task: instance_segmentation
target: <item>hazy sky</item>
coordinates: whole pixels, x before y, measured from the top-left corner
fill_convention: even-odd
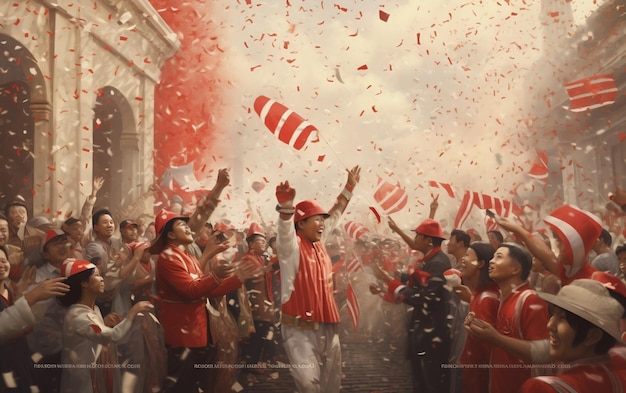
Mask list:
[[[468,189],[507,198],[509,189],[531,181],[524,171],[529,168],[535,152],[525,144],[525,128],[518,120],[524,117],[523,100],[528,88],[524,82],[527,69],[544,51],[544,31],[540,24],[540,1],[469,1],[465,0],[372,2],[368,1],[250,1],[223,1],[194,2],[200,13],[204,4],[215,12],[205,16],[207,22],[219,26],[219,53],[226,94],[223,98],[223,111],[216,117],[224,131],[223,150],[233,152],[230,158],[235,173],[244,173],[233,178],[233,196],[248,194],[270,220],[275,217],[273,189],[278,182],[288,180],[295,186],[299,198],[315,198],[329,207],[345,182],[345,168],[358,164],[363,167],[362,182],[356,193],[349,218],[372,222],[373,216],[367,213],[378,176],[405,187],[410,196],[408,207],[393,217],[404,226],[413,225],[427,214],[431,191],[426,181],[431,180],[454,184],[459,191]],[[320,130],[321,141],[299,152],[277,140],[265,127],[251,108],[258,95],[265,95],[284,104],[308,120]],[[578,23],[599,5],[592,0],[571,2]],[[441,194],[441,218],[452,220],[460,202]],[[226,210],[230,216],[237,214],[243,202],[231,201]],[[266,182],[266,188],[258,194],[251,190],[252,181]],[[379,10],[389,14],[387,23],[380,19]]]

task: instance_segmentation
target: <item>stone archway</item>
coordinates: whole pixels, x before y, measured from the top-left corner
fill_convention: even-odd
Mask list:
[[[93,177],[105,177],[105,183],[98,196],[97,206],[114,210],[119,210],[129,203],[137,196],[137,192],[134,188],[139,172],[139,139],[131,106],[119,90],[110,86],[106,86],[99,89],[94,109],[93,130]]]
[[[0,206],[19,195],[25,199],[31,213],[33,208],[33,196],[35,192],[35,182],[37,178],[35,163],[35,147],[41,143],[41,132],[48,132],[51,109],[46,96],[46,87],[39,67],[33,56],[28,49],[17,40],[5,34],[0,34],[0,133],[2,141],[0,148]]]

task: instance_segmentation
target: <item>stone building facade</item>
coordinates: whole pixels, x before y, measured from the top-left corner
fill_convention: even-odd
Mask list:
[[[175,34],[164,22],[148,0],[31,0],[0,2],[0,131],[2,138],[0,145],[2,203],[21,195],[31,207],[31,216],[44,215],[50,219],[60,221],[71,214],[77,215],[85,197],[91,192],[92,180],[97,176],[105,176],[105,185],[100,192],[97,207],[107,207],[118,211],[146,193],[153,183],[154,93],[163,63],[178,50],[180,44]],[[152,212],[151,200],[146,202],[145,212]]]

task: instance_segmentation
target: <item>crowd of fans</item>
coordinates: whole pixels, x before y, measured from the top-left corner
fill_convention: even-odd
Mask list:
[[[391,217],[386,218],[391,235],[376,234],[374,230],[350,231],[340,221],[361,175],[359,166],[347,171],[347,184],[329,211],[313,201],[295,202],[296,192],[286,181],[276,187],[278,223],[253,222],[246,228],[235,228],[226,220],[210,220],[230,179],[227,170],[220,170],[213,190],[187,215],[180,197],[154,216],[124,217],[119,223],[108,209],[95,207],[104,179],[96,178],[78,217],[69,217],[58,227],[43,217],[29,218],[26,202],[18,198],[5,205],[0,226],[0,391],[31,392],[198,392],[230,392],[238,382],[254,384],[275,362],[289,362],[296,387],[302,392],[339,392],[341,387],[341,336],[351,334],[378,339],[387,338],[406,348],[415,392],[559,392],[586,391],[621,392],[626,390],[626,247],[624,233],[616,224],[609,227],[588,211],[566,204],[544,217],[545,229],[534,233],[515,222],[496,216],[497,230],[443,228],[436,218],[436,198],[429,214],[411,233],[400,228]],[[626,208],[626,193],[618,188],[611,204]],[[360,313],[354,313],[354,299],[360,304]]]

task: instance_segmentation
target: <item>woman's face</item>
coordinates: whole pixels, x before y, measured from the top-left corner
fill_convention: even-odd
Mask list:
[[[100,273],[98,268],[95,268],[92,274],[89,278],[87,282],[85,283],[83,288],[87,291],[97,295],[104,293],[104,280]]]
[[[480,269],[485,266],[485,261],[479,261],[475,250],[471,248],[468,248],[465,256],[461,259],[461,263],[459,267],[463,279],[467,280],[480,274]]]
[[[0,281],[7,279],[9,277],[10,269],[11,267],[7,256],[4,251],[0,250]]]

